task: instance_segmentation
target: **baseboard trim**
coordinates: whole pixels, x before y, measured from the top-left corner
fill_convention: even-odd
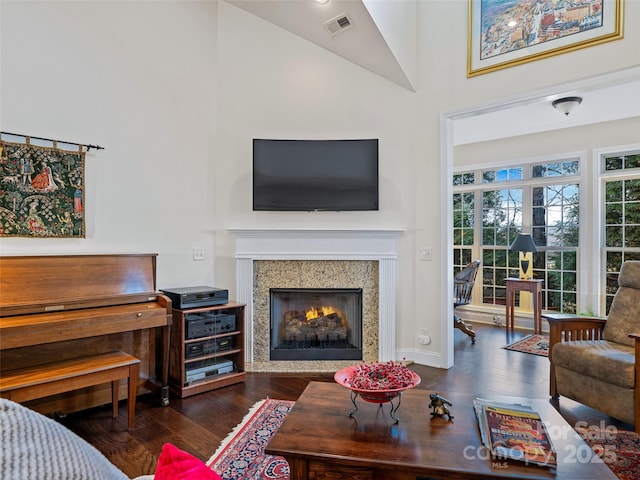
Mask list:
[[[415,349],[396,349],[396,358],[399,360],[407,360],[417,364],[437,368],[442,368],[442,355],[438,352],[422,352]]]

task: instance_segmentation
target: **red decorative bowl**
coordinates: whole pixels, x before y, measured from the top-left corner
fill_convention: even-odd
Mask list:
[[[368,390],[352,387],[351,382],[358,367],[356,366],[349,366],[337,371],[334,376],[335,381],[342,386],[349,389],[354,393],[361,397],[365,401],[373,403],[386,403],[397,397],[403,391],[414,387],[420,384],[421,380],[420,376],[414,372],[411,372],[412,378],[411,383],[407,386],[395,389],[382,389]]]

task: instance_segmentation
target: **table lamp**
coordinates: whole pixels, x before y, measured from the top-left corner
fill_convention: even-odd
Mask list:
[[[538,252],[537,251],[535,244],[530,234],[520,233],[516,238],[509,248],[512,251],[519,251],[520,269],[521,267],[520,276],[521,279],[532,279],[534,275],[528,273],[532,262],[532,253]]]

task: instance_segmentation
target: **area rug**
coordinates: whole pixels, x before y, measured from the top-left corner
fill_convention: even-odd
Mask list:
[[[618,430],[611,427],[607,429],[592,426],[588,428],[576,428],[577,431],[591,448],[607,465],[620,480],[640,480],[640,435],[632,431]]]
[[[521,339],[503,347],[504,349],[521,352],[544,356],[548,356],[549,339],[548,336],[539,334],[529,334]]]
[[[206,464],[225,480],[253,480],[268,479],[289,480],[289,466],[283,457],[264,454],[264,449],[281,424],[295,402],[282,400],[266,399],[255,404],[239,425],[235,427]]]

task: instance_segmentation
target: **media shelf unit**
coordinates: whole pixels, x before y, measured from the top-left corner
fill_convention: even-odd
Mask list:
[[[185,309],[173,309],[173,321],[171,327],[171,338],[169,372],[169,384],[171,393],[182,398],[244,381],[246,374],[244,369],[245,315],[245,304],[230,302],[222,305]],[[235,323],[231,326],[230,319],[234,315]],[[203,372],[196,375],[196,371]]]

